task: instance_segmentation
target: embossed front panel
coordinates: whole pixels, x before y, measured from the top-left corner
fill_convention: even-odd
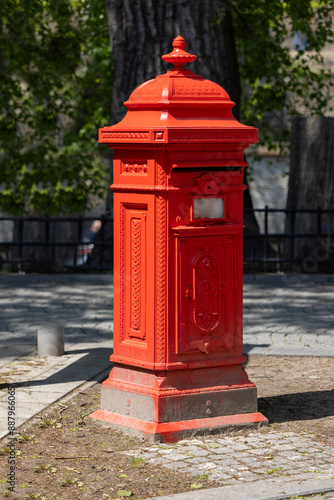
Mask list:
[[[123,203],[121,210],[121,222],[124,226],[123,231],[125,254],[122,289],[125,302],[128,306],[127,312],[124,319],[124,329],[122,333],[122,340],[129,339],[135,339],[144,341],[146,338],[146,317],[145,310],[147,285],[146,278],[147,216],[147,205],[139,205],[135,206]]]
[[[233,283],[235,235],[220,235],[214,237],[210,236],[200,237],[180,237],[178,243],[178,253],[179,301],[178,353],[195,352],[199,351],[207,354],[220,348],[228,349],[233,347],[235,335],[234,328],[234,296]]]
[[[216,256],[209,254],[204,250],[194,257],[193,268],[192,292],[193,298],[193,318],[196,325],[203,331],[211,331],[217,326],[220,318],[220,304],[219,295],[221,276],[220,264]]]

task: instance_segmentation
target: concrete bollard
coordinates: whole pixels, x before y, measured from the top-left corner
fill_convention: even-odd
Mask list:
[[[38,356],[60,356],[64,354],[64,325],[57,323],[45,323],[39,327],[38,332]]]

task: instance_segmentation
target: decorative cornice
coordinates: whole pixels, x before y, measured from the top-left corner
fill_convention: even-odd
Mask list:
[[[236,142],[253,143],[258,141],[258,130],[252,127],[236,127],[236,128],[231,127],[216,129],[169,128],[157,130],[155,126],[146,131],[138,130],[123,131],[111,130],[107,127],[104,129],[100,129],[99,136],[99,142],[107,144],[118,143],[150,143],[154,144],[158,143],[169,144],[200,142],[206,143],[219,142],[217,143],[228,142]]]
[[[108,130],[100,129],[99,142],[104,143],[124,141],[126,142],[131,141],[137,141],[135,142],[141,141],[148,142],[150,138],[150,134],[149,131],[112,131]]]
[[[170,186],[169,187],[165,186],[150,186],[128,185],[118,185],[114,184],[109,187],[115,192],[130,192],[153,193],[158,193],[170,191],[180,191],[179,188]]]
[[[169,142],[173,143],[178,142],[190,142],[222,141],[238,141],[243,140],[249,142],[256,141],[258,138],[258,131],[254,128],[249,127],[242,129],[232,129],[210,130],[195,130],[187,129],[169,130]]]

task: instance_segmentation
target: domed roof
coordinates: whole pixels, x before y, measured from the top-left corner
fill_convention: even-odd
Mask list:
[[[231,109],[234,105],[226,91],[219,85],[198,75],[184,68],[184,64],[195,60],[197,56],[187,53],[184,49],[186,44],[183,38],[179,36],[173,42],[173,52],[162,56],[163,61],[175,64],[170,71],[142,84],[135,89],[125,103],[128,109],[126,116],[120,122],[113,126],[100,129],[99,134],[99,141],[111,145],[124,145],[130,143],[142,144],[149,143],[168,143],[173,144],[188,143],[206,143],[210,144],[233,143],[241,143],[245,145],[256,142],[258,138],[257,129],[243,125],[234,118]]]
[[[173,42],[174,51],[161,57],[167,62],[175,64],[171,71],[159,76],[140,85],[133,91],[128,100],[124,104],[129,108],[145,107],[149,105],[156,107],[160,105],[174,106],[181,102],[183,107],[186,103],[198,106],[198,104],[207,106],[211,104],[215,106],[222,105],[225,107],[231,107],[235,104],[230,100],[228,93],[221,86],[194,73],[185,69],[183,65],[196,59],[195,55],[187,53],[184,49],[186,44],[183,38],[179,36]]]

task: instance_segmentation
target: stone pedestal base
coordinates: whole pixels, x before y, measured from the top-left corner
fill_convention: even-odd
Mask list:
[[[116,414],[102,410],[98,410],[89,416],[93,418],[109,423],[122,430],[127,434],[145,438],[149,442],[163,442],[167,443],[176,442],[184,438],[211,433],[227,433],[241,429],[247,429],[258,428],[269,424],[267,420],[260,412],[238,415],[190,420],[166,423],[155,423]]]
[[[109,378],[102,384],[101,395],[101,409],[93,413],[91,417],[110,423],[121,428],[128,433],[140,435],[151,441],[174,442],[184,437],[211,432],[222,432],[245,427],[259,427],[268,423],[267,419],[257,411],[257,394],[255,385],[251,383],[241,365],[217,367],[193,370],[181,370],[166,372],[151,372],[144,370],[116,365],[111,372]]]

